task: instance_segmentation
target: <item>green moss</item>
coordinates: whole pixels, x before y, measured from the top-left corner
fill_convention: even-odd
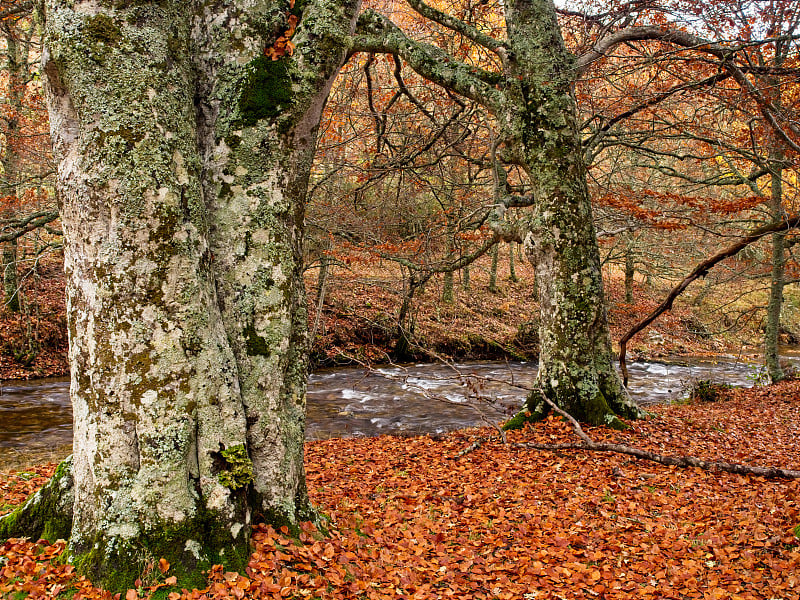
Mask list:
[[[530,417],[531,413],[528,411],[520,411],[505,423],[501,428],[505,431],[522,429],[527,422],[530,422]]]
[[[251,323],[245,328],[243,332],[246,339],[247,351],[248,355],[253,356],[271,356],[271,349],[268,340],[258,335],[253,324]]]
[[[73,551],[70,558],[78,573],[89,577],[94,585],[100,586],[113,593],[126,591],[134,586],[134,582],[141,577],[149,565],[155,564],[160,558],[164,558],[171,564],[168,575],[177,577],[177,587],[186,589],[203,588],[206,584],[206,573],[214,564],[222,564],[226,570],[244,573],[249,560],[250,548],[247,536],[241,534],[239,540],[232,539],[228,523],[221,520],[211,511],[201,510],[195,517],[178,525],[158,524],[133,539],[119,538],[107,538],[100,532],[92,539],[82,545],[86,551]]]
[[[89,38],[95,41],[112,47],[116,47],[122,38],[121,30],[110,17],[104,14],[97,14],[86,19],[86,33]]]
[[[242,444],[241,444],[222,450],[221,455],[226,464],[226,469],[218,473],[217,476],[221,484],[233,490],[244,488],[253,481],[253,467],[252,462],[249,458],[246,447]]]
[[[524,408],[506,422],[501,428],[505,431],[521,429],[528,423],[534,423],[543,420],[549,412],[548,405],[535,396],[538,392],[532,392],[527,400]]]
[[[143,133],[134,131],[129,128],[120,128],[111,132],[98,131],[97,138],[98,145],[103,146],[114,143],[124,145],[125,151],[129,152],[134,149],[137,143],[144,139]]]
[[[290,60],[286,58],[275,60],[265,56],[261,56],[251,62],[248,66],[249,70],[242,87],[239,98],[240,126],[252,126],[263,119],[275,118],[287,111],[293,103],[292,79],[290,71]]]
[[[72,500],[73,496],[72,463],[71,457],[61,463],[51,479],[37,492],[10,514],[0,519],[0,541],[15,537],[28,537],[34,539],[44,539],[52,543],[58,539],[65,539],[69,537],[72,525]]]

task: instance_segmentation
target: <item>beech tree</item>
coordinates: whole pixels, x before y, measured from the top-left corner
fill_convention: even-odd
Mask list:
[[[58,190],[64,233],[74,421],[74,456],[41,493],[0,523],[0,537],[19,535],[69,538],[69,559],[96,583],[117,591],[130,587],[148,562],[167,559],[182,586],[201,585],[203,570],[218,562],[242,573],[248,561],[250,526],[256,516],[278,525],[313,517],[305,487],[303,466],[306,317],[300,271],[303,204],[321,109],[344,55],[355,20],[357,2],[246,0],[231,2],[102,2],[51,0],[44,2],[43,74],[58,165]]]
[[[408,4],[425,18],[462,36],[493,56],[497,71],[455,60],[443,50],[408,37],[387,18],[369,9],[357,18],[358,2],[243,0],[226,2],[45,0],[43,70],[56,154],[68,284],[71,390],[75,424],[73,457],[38,495],[0,523],[0,538],[19,534],[69,537],[69,559],[96,583],[118,591],[130,586],[147,564],[166,558],[184,587],[200,583],[201,571],[217,561],[241,571],[248,561],[250,525],[255,515],[276,525],[313,517],[303,478],[306,316],[300,270],[303,206],[321,111],[333,80],[348,52],[394,53],[424,77],[488,108],[501,126],[494,168],[496,201],[491,218],[497,236],[522,241],[536,266],[542,315],[539,389],[528,399],[528,412],[542,415],[551,400],[582,421],[622,425],[617,417],[640,415],[613,368],[599,260],[571,85],[575,61],[563,44],[552,0],[511,0],[505,3],[503,41],[415,0]],[[515,197],[505,166],[518,166],[528,175],[533,194]],[[510,207],[531,207],[521,227],[504,225],[503,212]]]
[[[504,3],[505,39],[496,38],[466,21],[455,18],[417,0],[409,0],[409,5],[425,18],[453,32],[491,58],[471,64],[455,59],[440,48],[412,39],[386,17],[368,10],[359,19],[355,49],[398,55],[421,76],[487,107],[499,123],[498,182],[494,224],[506,239],[524,241],[527,254],[536,267],[541,311],[540,340],[540,366],[537,389],[528,398],[525,409],[511,423],[511,427],[530,417],[537,418],[549,411],[542,394],[581,421],[622,426],[617,416],[636,417],[641,413],[624,388],[612,364],[611,346],[605,310],[599,257],[572,90],[577,63],[565,46],[551,0],[512,0]],[[506,166],[519,165],[529,177],[533,194],[514,197],[505,183]],[[509,231],[502,221],[502,213],[510,207],[530,207],[524,220]]]

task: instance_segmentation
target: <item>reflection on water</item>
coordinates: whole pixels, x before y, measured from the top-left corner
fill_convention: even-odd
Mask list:
[[[456,368],[434,364],[382,367],[370,372],[360,368],[342,368],[318,372],[310,376],[308,391],[307,439],[354,436],[368,436],[386,433],[432,433],[504,420],[519,408],[536,375],[536,363],[513,363],[486,362],[461,364]],[[5,383],[0,390],[0,469],[12,464],[36,463],[38,456],[68,454],[72,435],[71,412],[68,396],[69,381],[63,379]],[[737,385],[751,385],[759,372],[758,367],[738,362],[687,361],[682,364],[634,363],[629,366],[630,392],[641,403],[665,402],[678,398],[693,380],[706,379]]]

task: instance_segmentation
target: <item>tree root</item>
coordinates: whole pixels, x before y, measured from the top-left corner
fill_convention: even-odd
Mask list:
[[[11,513],[0,518],[0,542],[12,538],[29,538],[33,540],[44,539],[51,543],[59,539],[68,539],[71,531],[73,512],[74,490],[74,481],[72,471],[72,457],[70,456],[61,463],[52,477],[45,485]]]

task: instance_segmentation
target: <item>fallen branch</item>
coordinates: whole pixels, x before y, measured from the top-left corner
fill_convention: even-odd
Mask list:
[[[664,312],[671,310],[674,301],[692,282],[700,277],[704,277],[713,266],[725,259],[733,256],[749,245],[772,233],[788,230],[800,226],[800,216],[795,216],[781,221],[774,222],[755,229],[751,231],[737,242],[698,264],[680,283],[673,288],[663,302],[651,313],[632,327],[620,340],[619,362],[623,377],[623,382],[626,387],[628,383],[628,375],[626,360],[627,343],[635,334],[641,331],[649,325]]]
[[[718,471],[746,475],[752,475],[770,478],[800,479],[800,471],[773,467],[748,466],[740,464],[716,461],[708,461],[690,456],[666,456],[620,444],[606,443],[596,443],[585,433],[578,422],[570,415],[542,394],[544,401],[556,412],[567,420],[583,443],[565,444],[552,444],[518,443],[513,446],[532,449],[555,451],[577,449],[598,452],[609,452],[631,456],[669,466],[690,467],[695,467],[711,471]]]

